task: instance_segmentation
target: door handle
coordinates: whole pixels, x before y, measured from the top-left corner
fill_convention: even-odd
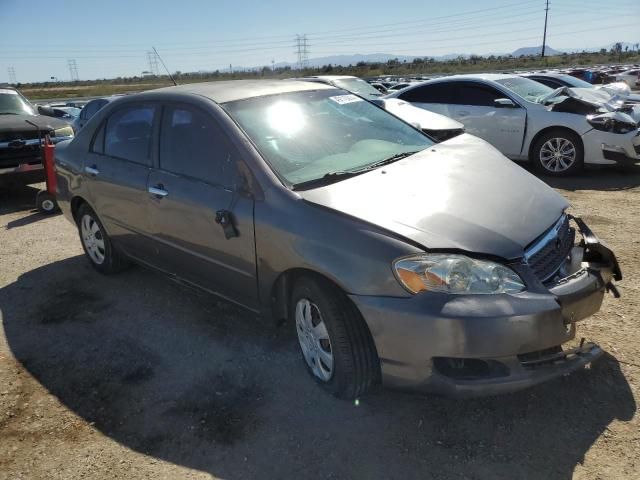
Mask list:
[[[93,176],[97,176],[100,173],[95,164],[91,166],[86,166],[84,169],[85,172]]]
[[[168,191],[165,190],[163,185],[162,184],[158,184],[158,185],[151,187],[148,188],[148,192],[158,198],[162,198],[168,195]]]

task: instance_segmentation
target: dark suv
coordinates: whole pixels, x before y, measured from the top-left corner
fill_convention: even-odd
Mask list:
[[[74,137],[73,131],[70,125],[65,121],[40,114],[16,89],[9,87],[0,87],[0,184],[15,181],[26,184],[43,181],[43,175],[40,146],[42,138],[48,134],[54,143]]]

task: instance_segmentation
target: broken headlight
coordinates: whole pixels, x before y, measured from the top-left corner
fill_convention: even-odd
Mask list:
[[[638,128],[637,124],[630,116],[620,112],[614,112],[605,114],[591,115],[587,116],[588,123],[594,128],[598,130],[621,134],[628,133]]]
[[[490,294],[513,293],[522,292],[525,288],[524,283],[517,273],[504,265],[490,261],[474,259],[463,255],[455,254],[429,254],[425,253],[397,259],[393,264],[393,270],[398,280],[406,289],[415,294],[421,291],[430,291],[454,294]]]

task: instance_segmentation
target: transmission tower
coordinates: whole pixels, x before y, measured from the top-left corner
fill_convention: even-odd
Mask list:
[[[159,70],[158,59],[157,54],[153,51],[149,51],[148,50],[147,55],[149,66],[149,70],[154,76],[158,76],[159,74]]]
[[[78,81],[79,79],[76,60],[74,59],[69,59],[68,62],[68,66],[70,74],[71,81]]]
[[[14,67],[8,67],[9,83],[12,84],[17,84],[16,76]]]
[[[295,36],[296,46],[296,51],[298,62],[298,67],[301,71],[306,68],[308,64],[309,46],[306,34],[299,34]]]

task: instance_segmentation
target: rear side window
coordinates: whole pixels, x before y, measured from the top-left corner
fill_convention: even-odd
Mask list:
[[[101,107],[102,105],[101,101],[95,100],[90,102],[83,108],[82,113],[82,118],[86,120],[90,119]]]
[[[451,103],[452,91],[451,85],[447,83],[436,83],[438,84],[425,85],[412,89],[399,96],[400,99],[410,102],[427,103],[442,103],[444,104]]]
[[[205,112],[195,108],[182,106],[165,106],[163,113],[160,134],[160,168],[176,174],[182,175],[205,181],[216,185],[231,186],[232,180],[233,155],[231,146],[223,133],[213,119]]]
[[[491,88],[478,85],[468,84],[460,84],[452,103],[461,105],[480,106],[494,106],[494,99],[503,98],[506,96]]]
[[[107,119],[104,142],[104,154],[110,156],[150,166],[151,139],[153,128],[153,122],[155,114],[155,107],[150,105],[125,106],[116,111]]]
[[[565,86],[562,83],[553,79],[546,78],[530,77],[528,77],[551,88],[556,89],[560,87]]]

